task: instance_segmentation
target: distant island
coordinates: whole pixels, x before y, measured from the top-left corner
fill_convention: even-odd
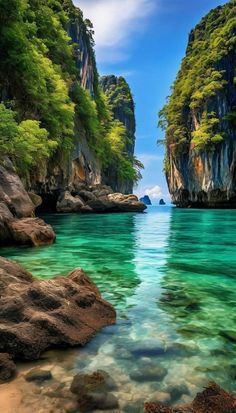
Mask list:
[[[162,199],[159,201],[159,205],[164,206],[162,205],[166,205],[165,201]]]
[[[144,203],[146,205],[152,205],[151,199],[150,199],[148,195],[144,195],[146,196],[140,198],[140,202]]]

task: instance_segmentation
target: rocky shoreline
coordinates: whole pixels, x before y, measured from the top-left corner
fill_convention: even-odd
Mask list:
[[[126,412],[165,413],[236,413],[236,398],[223,390],[214,383],[210,383],[203,392],[198,394],[192,403],[181,407],[171,407],[172,399],[168,393],[155,392],[142,400],[138,394],[138,400],[132,398],[127,387],[127,392],[123,395],[126,399],[120,400],[120,380],[106,368],[87,372],[73,370],[74,362],[67,353],[66,360],[62,353],[63,364],[46,355],[45,350],[82,347],[90,341],[92,337],[104,327],[114,324],[116,320],[116,313],[113,307],[107,302],[103,300],[96,286],[81,269],[76,269],[65,277],[60,276],[47,280],[36,279],[28,272],[15,262],[0,258],[0,286],[1,290],[0,311],[0,333],[1,337],[0,348],[0,393],[15,388],[19,405],[17,412],[22,413],[27,413],[31,411],[49,413],[78,413],[94,411]],[[162,374],[159,367],[154,368],[147,363],[145,371],[153,370],[155,377]],[[25,361],[26,372],[18,374],[16,366],[21,361]],[[130,380],[137,384],[140,378],[130,374]],[[67,373],[65,369],[65,363],[71,364]],[[6,410],[7,413],[13,413],[13,410]],[[12,384],[8,382],[16,378]],[[179,389],[175,391],[185,391]]]
[[[4,166],[0,165],[0,246],[11,245],[25,245],[36,246],[49,245],[55,242],[56,236],[51,226],[47,224],[41,219],[35,217],[35,211],[43,202],[40,196],[32,192],[26,191],[22,182],[10,161],[6,158],[4,161]],[[90,185],[80,184],[76,191],[63,190],[57,197],[56,207],[54,212],[63,213],[99,213],[132,212],[143,212],[147,207],[134,195],[125,195],[113,192],[112,188],[102,185]]]

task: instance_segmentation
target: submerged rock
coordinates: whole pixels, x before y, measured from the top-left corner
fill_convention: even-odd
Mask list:
[[[165,347],[164,343],[161,342],[157,340],[146,340],[148,341],[138,342],[134,344],[134,345],[130,350],[132,354],[136,357],[144,357],[157,356],[164,355],[167,351],[166,347]]]
[[[109,391],[116,389],[116,385],[114,381],[107,372],[100,370],[90,374],[79,374],[76,376],[74,378],[70,389],[72,393],[77,395],[77,399],[78,407],[79,411],[83,412],[87,412],[91,410],[97,409],[106,410],[114,409],[119,407],[117,398]]]
[[[29,382],[42,382],[50,380],[53,378],[50,370],[43,370],[39,368],[34,368],[27,373],[25,377],[25,380]]]
[[[114,324],[116,320],[116,313],[112,306],[103,300],[97,288],[81,269],[76,269],[66,277],[58,277],[48,280],[40,280],[36,279],[15,262],[0,258],[0,287],[1,291],[0,310],[0,353],[9,353],[14,359],[29,360],[37,360],[41,353],[50,347],[85,345],[99,330],[108,325]]]
[[[108,373],[102,370],[97,370],[99,371],[89,374],[77,374],[74,378],[70,388],[71,392],[78,395],[82,393],[99,392],[108,392],[115,389],[117,387],[115,382]]]
[[[149,364],[145,365],[132,371],[131,370],[130,377],[131,379],[138,382],[140,382],[161,381],[167,375],[168,371],[166,368],[159,366],[155,366]]]
[[[176,408],[169,407],[162,404],[158,402],[149,402],[145,404],[145,413],[196,413],[236,413],[236,397],[226,392],[214,383],[209,383],[209,384],[202,393],[197,394],[191,405],[188,405]]]

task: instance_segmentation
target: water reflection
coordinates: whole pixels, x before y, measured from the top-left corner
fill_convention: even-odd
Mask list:
[[[123,309],[126,303],[126,298],[132,295],[140,281],[135,266],[135,254],[137,243],[137,238],[136,219],[134,214],[98,215],[83,216],[74,214],[75,215],[48,215],[43,218],[52,225],[57,235],[57,243],[51,246],[40,248],[6,248],[1,250],[1,254],[7,258],[14,259],[26,267],[31,272],[38,277],[48,278],[58,274],[65,274],[77,267],[84,268],[101,290],[105,297],[110,301],[119,309]]]
[[[124,412],[132,405],[135,412],[143,411],[143,402],[158,391],[167,394],[170,403],[184,403],[189,400],[211,379],[216,380],[228,390],[233,390],[235,373],[234,361],[236,354],[236,338],[234,309],[236,302],[235,278],[236,274],[235,236],[236,224],[236,211],[213,211],[179,210],[167,207],[159,208],[152,207],[146,214],[129,214],[81,216],[77,215],[47,216],[46,220],[53,225],[58,236],[56,244],[50,247],[35,249],[4,249],[3,255],[18,260],[36,275],[49,277],[58,273],[65,273],[78,266],[85,268],[109,301],[115,305],[118,311],[118,323],[97,335],[93,341],[82,350],[78,349],[71,352],[64,352],[60,366],[63,370],[62,376],[72,375],[79,371],[103,369],[109,372],[118,384],[117,396]],[[49,362],[57,364],[59,359],[52,356]],[[68,366],[69,353],[71,362]]]
[[[163,293],[157,304],[170,318],[172,327],[179,337],[178,341],[187,345],[194,343],[197,347],[196,359],[192,361],[195,377],[199,376],[203,372],[208,379],[216,380],[230,390],[234,390],[234,381],[232,381],[232,360],[236,355],[236,320],[233,309],[236,305],[236,292],[235,288],[236,276],[236,241],[234,236],[236,229],[236,211],[224,211],[172,210],[167,253],[167,264],[165,274],[161,282]],[[182,362],[185,363],[184,356]]]

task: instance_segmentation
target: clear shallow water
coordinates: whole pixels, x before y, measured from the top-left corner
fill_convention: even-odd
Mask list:
[[[164,398],[154,393],[159,392],[171,393],[171,403],[186,402],[212,378],[227,389],[233,391],[236,383],[236,236],[236,211],[212,210],[179,210],[167,207],[151,207],[146,214],[88,215],[46,215],[45,220],[52,224],[57,234],[57,243],[53,246],[35,249],[23,248],[9,248],[1,250],[1,255],[18,261],[36,276],[47,277],[66,273],[78,266],[84,268],[100,288],[104,295],[118,310],[118,325],[106,329],[82,350],[73,350],[73,361],[69,368],[66,363],[67,351],[63,353],[61,366],[74,371],[104,369],[110,373],[119,385],[117,394],[123,411],[129,411],[131,404],[135,412],[142,411],[144,401],[152,396]],[[235,343],[232,336],[235,333]]]

